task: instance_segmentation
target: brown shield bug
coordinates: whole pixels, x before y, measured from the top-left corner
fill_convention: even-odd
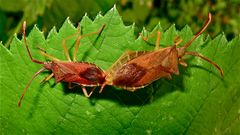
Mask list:
[[[78,48],[80,44],[80,40],[85,37],[95,34],[100,34],[102,31],[105,25],[102,26],[98,31],[79,36],[79,33],[76,34],[69,37],[70,38],[75,37],[73,36],[78,36],[75,43],[75,49],[73,57],[74,57],[74,61],[71,60],[70,56],[65,43],[68,38],[67,38],[62,41],[62,45],[68,61],[61,61],[58,59],[42,51],[41,50],[42,55],[48,57],[54,61],[43,62],[33,58],[28,47],[28,44],[26,38],[26,22],[24,22],[23,25],[23,35],[25,46],[27,50],[27,52],[32,62],[43,65],[43,68],[42,68],[35,73],[28,83],[23,92],[18,103],[19,108],[20,107],[23,97],[34,78],[44,71],[48,70],[52,72],[49,76],[44,79],[43,81],[47,81],[48,80],[54,76],[56,83],[61,82],[67,82],[69,85],[70,90],[72,88],[71,84],[73,83],[81,86],[83,92],[86,97],[89,97],[92,93],[95,87],[100,85],[105,82],[105,73],[98,67],[94,64],[89,63],[85,62],[76,62],[76,56]],[[93,87],[93,88],[89,94],[88,93],[85,87],[86,86]]]
[[[106,78],[106,82],[103,84],[99,93],[101,93],[105,85],[112,85],[131,91],[142,88],[148,85],[154,81],[159,79],[163,77],[171,78],[171,75],[174,74],[179,75],[178,64],[182,65],[186,67],[188,65],[183,61],[183,56],[188,55],[193,55],[201,58],[214,65],[218,70],[223,77],[224,75],[222,69],[215,63],[209,59],[201,55],[196,52],[191,52],[185,51],[191,44],[207,27],[211,21],[211,13],[208,14],[208,19],[205,23],[203,27],[193,36],[191,40],[181,47],[177,48],[177,44],[178,46],[182,40],[178,40],[175,44],[169,47],[159,49],[160,39],[160,31],[157,32],[157,37],[154,51],[130,51],[126,52],[110,67],[106,73],[107,74]],[[145,37],[142,38],[146,41]]]

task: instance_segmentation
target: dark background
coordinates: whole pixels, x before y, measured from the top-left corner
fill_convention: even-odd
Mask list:
[[[240,33],[240,0],[230,0],[226,1],[222,0],[211,0],[207,1],[197,0],[190,1],[186,0],[114,0],[72,0],[68,1],[58,0],[7,0],[3,1],[0,1],[0,41],[2,41],[4,45],[8,47],[15,32],[16,34],[21,32],[22,21],[27,20],[28,33],[35,23],[42,30],[46,33],[54,26],[59,29],[67,17],[76,25],[86,13],[92,20],[100,12],[104,14],[115,5],[127,26],[135,22],[136,27],[136,33],[140,32],[144,25],[149,31],[160,22],[163,29],[166,29],[174,23],[179,30],[187,24],[191,27],[194,33],[202,26],[209,12],[213,13],[213,20],[207,31],[213,38],[220,33],[224,32],[228,40],[230,40]]]

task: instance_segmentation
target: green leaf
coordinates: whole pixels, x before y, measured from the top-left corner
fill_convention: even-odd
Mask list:
[[[21,108],[17,108],[17,103],[26,85],[36,71],[40,69],[41,65],[31,62],[26,50],[23,42],[16,37],[12,41],[10,50],[6,49],[1,43],[0,47],[1,63],[0,82],[0,123],[1,121],[0,132],[3,134],[113,134],[240,134],[240,87],[238,73],[240,73],[240,57],[239,53],[240,49],[240,36],[235,37],[232,41],[228,42],[222,33],[217,38],[212,39],[201,36],[192,44],[189,50],[195,51],[209,58],[220,65],[226,75],[222,79],[219,73],[214,66],[198,58],[192,57],[186,61],[189,63],[187,68],[180,67],[180,76],[173,76],[172,80],[161,79],[154,82],[150,85],[133,93],[125,90],[115,88],[111,86],[106,87],[102,94],[98,94],[98,88],[91,98],[84,97],[80,88],[69,90],[65,83],[55,84],[53,79],[43,85],[39,83],[50,73],[44,73],[35,78],[24,97]],[[93,62],[100,67],[105,70],[109,67],[127,50],[153,50],[154,46],[147,44],[139,37],[135,40],[134,29],[135,25],[127,26],[124,25],[115,7],[103,16],[99,14],[94,21],[85,16],[81,21],[81,32],[84,34],[96,31],[104,24],[106,25],[100,36],[94,35],[82,39],[77,58],[81,61]],[[47,53],[62,60],[66,60],[61,43],[64,39],[78,32],[68,19],[67,19],[59,31],[54,28],[49,33],[46,40],[38,28],[34,27],[27,39],[31,53],[35,59],[46,61],[48,60],[38,52],[39,48],[45,49]],[[172,44],[175,36],[179,35],[184,39],[183,43],[189,40],[192,35],[191,29],[187,26],[180,31],[176,30],[174,25],[166,31],[162,31],[162,36],[161,45],[166,46]],[[67,45],[72,56],[74,47],[74,38],[67,40]],[[158,24],[155,29],[161,29]],[[154,45],[154,40],[150,40]]]

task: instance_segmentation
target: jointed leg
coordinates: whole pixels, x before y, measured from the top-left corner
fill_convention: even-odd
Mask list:
[[[42,55],[47,57],[55,61],[61,61],[59,59],[53,56],[42,51],[39,52],[42,54]]]
[[[64,50],[66,56],[69,62],[70,61],[71,62],[72,61],[69,54],[68,50],[66,46],[66,42],[65,39],[62,43],[62,46]]]
[[[103,83],[99,91],[99,93],[103,93],[102,92],[104,88],[107,84],[108,83]]]
[[[86,86],[82,86],[82,90],[84,94],[86,97],[90,97],[91,96],[93,92],[96,87],[93,87],[90,92],[88,95],[88,93],[85,87]]]
[[[70,57],[69,52],[66,46],[66,41],[74,37],[79,35],[80,33],[80,22],[77,28],[78,30],[78,32],[66,38],[62,41],[62,46],[64,50],[66,56],[68,60],[68,61],[72,61]]]
[[[77,86],[79,85],[74,85],[73,87],[71,82],[68,83],[68,88],[71,89],[72,89]]]
[[[183,40],[183,39],[179,37],[181,36],[176,36],[174,39],[174,45],[178,46]]]
[[[45,79],[40,82],[43,83],[51,79],[54,75],[54,73],[51,73],[50,75],[45,78],[43,78]]]
[[[182,59],[180,59],[179,62],[179,64],[186,68],[187,67],[187,63]]]
[[[86,34],[78,36],[78,39],[77,37],[76,42],[74,46],[75,46],[74,54],[73,59],[73,61],[76,61],[77,53],[80,45],[80,41],[82,38],[90,36],[96,34],[100,34],[104,28],[105,26],[106,25],[102,25],[100,29],[98,31]]]
[[[91,96],[93,92],[96,87],[93,87],[90,92],[88,95],[88,93],[85,87],[86,86],[81,86],[83,92],[86,97],[90,97]],[[72,86],[71,84],[73,83],[69,82],[68,84],[68,88],[71,89],[72,89],[77,86],[80,86],[78,85]]]
[[[73,61],[76,61],[77,54],[80,43],[80,40],[85,37],[90,36],[94,34],[98,34],[101,33],[105,25],[102,25],[102,26],[98,31],[83,35],[80,35],[80,30],[81,32],[80,27],[80,23],[78,26],[78,32],[68,37],[62,41],[62,46],[66,55],[67,59],[70,61],[72,61],[69,54],[68,50],[66,46],[66,41],[76,36],[78,36],[77,38],[74,46],[75,46],[74,54],[73,59]]]
[[[155,44],[155,49],[153,50],[158,50],[160,45],[160,41],[161,33],[162,32],[158,31],[155,33],[155,32],[150,34],[146,36],[143,36],[140,32],[140,34],[142,38],[145,42],[149,42],[147,40],[151,37],[153,37],[157,32],[157,36]]]
[[[188,65],[185,61],[186,59],[185,60],[182,56],[180,59],[179,57],[179,61],[178,59],[180,65],[181,65],[186,68]]]
[[[96,87],[92,87],[89,94],[89,98],[91,96]]]
[[[155,36],[156,33],[154,32],[150,34],[149,34],[146,36],[145,36],[141,33],[138,34],[142,37],[143,40],[147,42],[148,39],[154,36]],[[157,34],[159,32],[160,34],[160,31],[157,31]]]
[[[155,49],[153,50],[158,50],[159,49],[160,41],[161,34],[160,31],[157,31],[157,38],[155,44]]]
[[[169,74],[165,76],[166,79],[171,80],[172,78],[171,74]]]

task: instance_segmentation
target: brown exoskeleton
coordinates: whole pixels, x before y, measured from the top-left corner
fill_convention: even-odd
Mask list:
[[[106,73],[106,82],[102,86],[101,90],[99,92],[101,93],[105,85],[111,85],[115,86],[131,91],[142,88],[148,85],[154,81],[159,79],[163,77],[171,78],[171,75],[174,74],[179,75],[179,71],[178,64],[182,65],[186,67],[188,65],[183,61],[183,56],[188,55],[193,55],[201,58],[214,65],[218,69],[222,76],[224,76],[222,69],[215,63],[209,59],[201,55],[196,52],[191,52],[185,51],[191,44],[207,27],[211,21],[211,13],[208,14],[208,19],[205,23],[203,27],[193,36],[191,40],[181,47],[177,48],[182,40],[178,40],[175,44],[169,47],[159,49],[160,39],[160,31],[157,32],[157,36],[155,50],[153,51],[129,51],[125,53],[110,67]]]
[[[61,82],[66,82],[69,84],[69,88],[72,88],[71,83],[75,84],[80,85],[85,96],[88,97],[91,95],[95,87],[99,86],[105,82],[105,73],[98,67],[94,64],[93,64],[86,62],[77,62],[76,59],[77,52],[80,44],[80,40],[85,37],[95,34],[100,34],[102,31],[105,25],[102,26],[98,31],[83,35],[77,35],[79,34],[70,36],[69,38],[71,38],[75,36],[78,36],[77,40],[76,38],[75,49],[73,58],[73,62],[71,59],[65,43],[68,38],[63,40],[62,45],[66,55],[68,61],[61,61],[58,59],[42,51],[41,50],[42,55],[43,55],[53,60],[53,61],[44,62],[37,60],[33,58],[28,47],[28,44],[26,38],[26,22],[24,22],[23,25],[23,35],[25,46],[27,50],[29,56],[32,62],[43,65],[43,68],[36,72],[28,83],[23,92],[18,103],[19,108],[20,107],[23,97],[34,78],[41,73],[46,70],[48,70],[52,72],[49,76],[44,79],[43,81],[47,81],[51,78],[54,77],[56,81],[56,83]],[[88,93],[85,87],[87,86],[92,87],[94,87],[93,88],[89,94]]]

